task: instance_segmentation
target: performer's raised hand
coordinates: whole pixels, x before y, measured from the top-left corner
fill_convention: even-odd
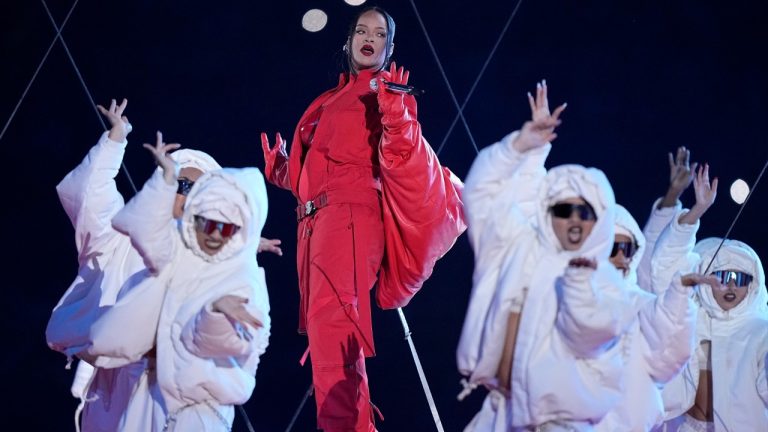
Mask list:
[[[175,184],[176,180],[175,163],[168,154],[169,153],[181,147],[179,143],[166,144],[163,140],[162,132],[157,131],[157,137],[155,146],[147,143],[142,146],[151,152],[158,166],[160,166],[163,171],[165,181],[169,184]]]
[[[383,115],[394,116],[400,116],[405,112],[404,97],[404,93],[400,92],[396,92],[388,89],[386,84],[383,83],[383,78],[378,77],[378,88],[377,97],[379,105],[379,110]],[[390,66],[389,72],[382,75],[391,83],[403,85],[407,85],[410,73],[403,67],[398,68],[394,60]]]
[[[513,148],[519,152],[524,152],[532,149],[541,147],[556,139],[557,135],[554,131],[557,126],[561,124],[560,116],[567,105],[565,103],[557,107],[554,112],[550,113],[547,95],[547,89],[546,82],[542,81],[541,83],[537,83],[537,90],[535,99],[529,92],[528,95],[529,104],[532,114],[532,120],[525,123],[516,138],[512,143]]]
[[[695,224],[700,218],[711,206],[714,202],[717,194],[718,179],[716,177],[710,182],[709,173],[709,164],[704,164],[703,166],[699,166],[696,174],[693,179],[694,188],[696,199],[695,203],[688,212],[682,215],[679,220],[679,223],[691,224]]]
[[[116,100],[112,98],[109,110],[98,104],[97,108],[102,115],[109,121],[111,128],[108,136],[110,140],[117,142],[122,142],[126,140],[127,136],[132,131],[132,126],[127,117],[123,115],[124,111],[127,106],[127,99],[124,98],[119,106],[117,105]]]
[[[670,180],[668,189],[658,207],[658,208],[671,207],[675,206],[681,195],[690,185],[693,180],[698,164],[696,163],[690,164],[690,152],[686,147],[682,146],[677,149],[675,156],[671,153],[668,153],[668,160],[670,172]]]
[[[261,136],[261,142],[265,163],[265,175],[267,178],[271,178],[276,162],[278,158],[287,159],[288,157],[286,148],[287,144],[286,140],[282,138],[279,132],[276,133],[274,146],[270,145],[268,137],[266,133],[262,131]]]

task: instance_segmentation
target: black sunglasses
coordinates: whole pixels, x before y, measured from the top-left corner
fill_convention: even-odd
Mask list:
[[[178,186],[176,193],[184,196],[187,196],[191,190],[195,182],[186,178],[177,178]]]
[[[593,208],[588,204],[557,203],[550,207],[550,211],[554,217],[566,219],[570,218],[574,211],[578,214],[579,218],[584,221],[592,221],[597,220],[597,218]]]
[[[622,251],[625,257],[629,259],[632,258],[637,251],[638,247],[634,242],[630,241],[631,242],[614,242],[611,253],[610,257],[615,257],[619,251]]]

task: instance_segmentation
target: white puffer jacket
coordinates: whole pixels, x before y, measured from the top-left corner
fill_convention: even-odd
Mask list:
[[[214,170],[200,177],[188,196],[181,222],[173,221],[171,204],[177,186],[166,184],[159,170],[113,220],[115,228],[129,235],[134,245],[141,253],[148,268],[156,276],[141,284],[121,299],[93,325],[94,355],[131,362],[156,347],[157,377],[168,411],[173,412],[185,406],[210,401],[224,405],[241,404],[248,400],[255,386],[255,374],[260,356],[267,347],[270,328],[269,305],[263,270],[256,263],[256,251],[267,212],[266,191],[262,175],[256,168]],[[210,256],[199,250],[194,235],[194,215],[220,211],[219,220],[236,220],[243,226],[216,255]],[[211,303],[225,295],[234,295],[247,298],[249,311],[263,323],[264,327],[252,331],[253,339],[249,341],[222,314],[212,312]]]
[[[660,387],[677,375],[689,359],[694,347],[697,307],[692,298],[690,288],[682,286],[680,277],[674,278],[671,286],[657,297],[637,286],[637,271],[646,248],[644,236],[635,220],[624,207],[617,205],[616,218],[617,231],[629,232],[639,247],[624,278],[639,313],[622,336],[620,342],[624,355],[625,366],[624,370],[626,385],[620,402],[594,427],[597,432],[645,432],[661,424],[665,418]]]
[[[493,391],[466,431],[505,431],[557,421],[586,424],[599,421],[618,400],[621,393],[622,351],[616,342],[623,329],[635,314],[619,273],[608,260],[614,236],[614,198],[612,188],[601,171],[574,165],[565,165],[546,171],[543,166],[551,145],[520,154],[511,147],[515,132],[480,152],[465,182],[464,196],[469,223],[469,238],[475,254],[473,289],[457,353],[458,370],[469,377],[469,386],[485,385],[496,388],[496,376],[506,333],[509,312],[522,310],[511,375],[511,399],[505,399]],[[563,251],[552,229],[549,208],[553,202],[580,195],[593,206],[599,219],[580,251]],[[569,260],[576,257],[587,257],[597,260],[597,270],[567,267]]]
[[[688,251],[689,259],[696,262],[696,271],[738,270],[753,275],[747,296],[739,305],[726,312],[715,301],[710,286],[699,286],[698,299],[701,304],[697,329],[697,351],[701,351],[700,341],[711,340],[711,365],[713,385],[714,431],[768,431],[768,382],[765,375],[768,364],[768,294],[766,290],[764,269],[759,258],[753,249],[744,243],[736,240],[726,240],[713,263],[712,258],[721,242],[721,238],[707,238],[697,243],[694,249]],[[687,365],[681,374],[666,386],[663,392],[666,414],[670,426],[680,423],[675,418],[685,414],[694,404],[700,373],[699,357],[703,353],[697,353]],[[654,260],[676,262],[686,262],[678,255],[684,251],[665,248],[661,241]]]

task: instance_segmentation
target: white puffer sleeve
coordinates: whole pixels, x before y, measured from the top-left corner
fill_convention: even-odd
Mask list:
[[[506,317],[495,316],[491,310],[509,313],[509,297],[514,296],[513,289],[504,289],[500,282],[500,272],[509,254],[514,254],[510,247],[521,242],[525,232],[533,233],[531,219],[535,213],[539,184],[547,172],[542,168],[551,145],[521,154],[512,149],[511,144],[517,133],[512,133],[499,142],[483,149],[475,160],[468,175],[463,195],[468,222],[468,234],[475,256],[475,264],[472,291],[457,351],[458,370],[465,375],[473,375],[474,379],[483,379],[482,375],[494,375],[501,348],[488,342],[488,333],[501,334],[506,331]],[[495,302],[503,302],[502,306],[494,306]]]
[[[651,261],[651,285],[655,294],[660,295],[671,285],[675,273],[685,274],[692,272],[700,259],[693,251],[696,241],[696,234],[700,225],[699,220],[694,224],[680,224],[679,220],[682,215],[686,214],[689,210],[683,209],[676,214],[657,240]]]
[[[112,221],[113,227],[117,230],[129,236],[134,247],[141,255],[147,268],[156,275],[167,265],[172,261],[178,247],[176,222],[173,217],[173,205],[177,188],[175,184],[171,186],[164,181],[162,170],[157,169],[138,194],[131,199],[115,216]]]
[[[551,149],[551,145],[521,153],[514,150],[512,143],[519,133],[514,131],[498,142],[482,150],[474,161],[466,179],[463,194],[468,220],[468,235],[475,253],[487,245],[483,244],[482,239],[488,237],[488,232],[506,232],[507,213],[503,210],[512,205],[517,206],[525,217],[531,219],[535,213],[537,204],[540,200],[539,187],[546,173],[544,163]]]
[[[111,227],[111,219],[124,205],[123,197],[118,191],[114,179],[119,171],[127,142],[116,142],[108,139],[108,132],[104,132],[98,142],[89,152],[80,164],[63,179],[56,187],[59,198],[76,231],[76,244],[80,259],[80,265],[84,264],[83,260],[105,242],[104,236],[108,237],[114,233]]]
[[[638,278],[638,285],[646,291],[652,292],[651,261],[654,249],[658,239],[662,232],[671,222],[675,215],[679,213],[682,209],[682,205],[679,200],[674,207],[658,208],[663,198],[658,198],[654,203],[649,217],[643,230],[643,234],[646,241],[646,245],[637,270]]]
[[[758,374],[756,382],[757,391],[767,410],[768,408],[768,348],[763,353],[763,354],[758,360]]]
[[[657,384],[665,384],[677,375],[688,361],[695,349],[698,308],[692,298],[692,289],[682,285],[680,274],[674,276],[670,287],[653,302],[648,304],[641,310],[639,315],[641,331],[650,348],[645,358],[649,374]]]

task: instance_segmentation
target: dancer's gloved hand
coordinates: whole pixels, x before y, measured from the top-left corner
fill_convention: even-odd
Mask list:
[[[282,164],[282,161],[286,160],[288,157],[286,149],[287,142],[282,138],[280,132],[276,133],[274,147],[271,147],[266,133],[262,132],[261,135],[261,141],[265,164],[265,176],[269,179],[273,178],[275,166]]]
[[[383,73],[377,80],[379,89],[377,95],[379,106],[379,111],[385,116],[395,118],[403,116],[406,109],[404,100],[406,96],[404,93],[387,90],[387,86],[383,81],[384,79],[395,84],[407,85],[409,77],[409,71],[404,69],[402,66],[398,69],[396,63],[392,62],[388,73]],[[410,95],[406,97],[414,97]]]

